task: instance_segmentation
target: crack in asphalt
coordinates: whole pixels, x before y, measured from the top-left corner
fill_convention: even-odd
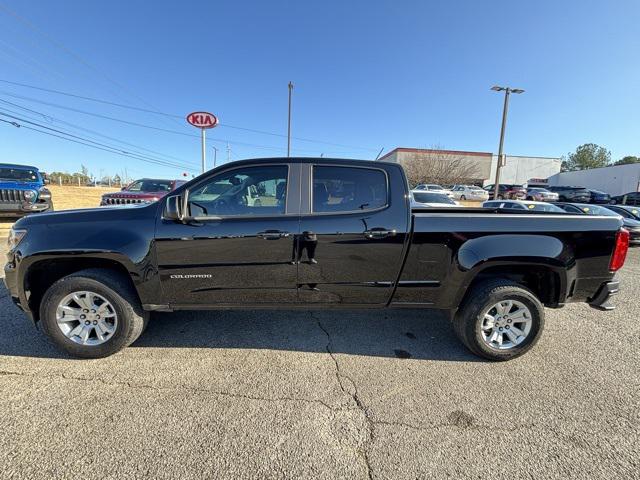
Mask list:
[[[48,379],[54,380],[58,379],[87,382],[98,382],[108,386],[120,386],[135,389],[145,389],[157,391],[188,391],[196,393],[205,393],[225,397],[238,398],[255,401],[276,402],[299,402],[320,405],[333,412],[345,411],[345,409],[333,407],[324,401],[316,399],[310,399],[302,397],[263,397],[238,393],[226,392],[183,385],[176,387],[157,386],[124,381],[112,381],[96,378],[77,377],[68,375],[63,373],[58,375],[38,375],[12,371],[0,371],[0,376],[19,376]]]
[[[316,320],[319,327],[327,337],[326,351],[332,359],[335,366],[335,375],[341,390],[352,399],[357,408],[361,411],[364,416],[365,423],[367,424],[367,439],[360,453],[366,466],[368,478],[371,480],[374,478],[369,456],[369,446],[374,442],[374,423],[370,416],[367,408],[359,397],[357,386],[353,379],[341,371],[339,363],[331,349],[332,339],[327,329],[322,325],[321,321],[314,316],[312,311],[311,316]],[[343,382],[343,378],[349,381],[352,387],[352,391],[346,388]]]

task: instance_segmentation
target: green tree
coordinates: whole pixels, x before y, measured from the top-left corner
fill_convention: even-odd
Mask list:
[[[588,143],[577,147],[575,151],[568,154],[566,158],[563,158],[561,166],[562,171],[572,171],[596,168],[604,167],[609,165],[611,161],[611,152],[605,148],[593,143]]]
[[[614,165],[625,165],[629,164],[640,163],[640,157],[634,156],[626,156],[621,159],[615,162]]]

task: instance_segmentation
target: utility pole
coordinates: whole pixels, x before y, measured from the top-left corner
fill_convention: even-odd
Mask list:
[[[292,97],[293,85],[291,80],[288,85],[288,120],[287,143],[287,157],[290,157],[291,145],[291,113]]]
[[[213,147],[214,153],[213,168],[216,168],[217,158],[217,153],[218,149],[214,146]]]
[[[228,142],[227,145],[227,162],[230,162],[231,160],[231,148]]]
[[[509,99],[511,93],[519,94],[524,93],[523,89],[514,88],[508,87],[494,86],[490,89],[498,92],[503,91],[505,92],[500,136],[498,156],[496,166],[496,170],[494,186],[494,200],[498,199],[500,182],[500,171],[503,161],[503,149],[507,118],[508,111]]]
[[[201,160],[202,166],[201,164],[202,172],[203,174],[206,170],[206,130],[205,128],[201,128],[201,153],[202,157]]]

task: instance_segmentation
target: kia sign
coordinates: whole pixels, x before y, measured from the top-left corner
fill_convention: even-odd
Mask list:
[[[218,120],[216,116],[211,113],[205,112],[194,112],[187,115],[186,120],[192,125],[199,128],[213,128],[217,126]]]
[[[202,172],[206,172],[206,146],[205,148],[206,139],[205,130],[207,129],[216,127],[218,123],[218,119],[214,114],[207,112],[193,112],[188,114],[186,118],[187,122],[193,126],[201,129],[202,166]]]

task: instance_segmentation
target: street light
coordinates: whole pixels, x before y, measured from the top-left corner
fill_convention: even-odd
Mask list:
[[[216,166],[217,159],[217,155],[218,149],[214,146],[213,145],[214,155],[213,168],[217,167]]]
[[[524,93],[523,89],[514,88],[508,87],[494,86],[490,89],[497,92],[504,91],[505,93],[500,138],[498,156],[497,160],[494,190],[494,200],[498,199],[499,189],[500,171],[503,155],[504,136],[505,132],[508,108],[509,97],[511,93],[519,94]]]

